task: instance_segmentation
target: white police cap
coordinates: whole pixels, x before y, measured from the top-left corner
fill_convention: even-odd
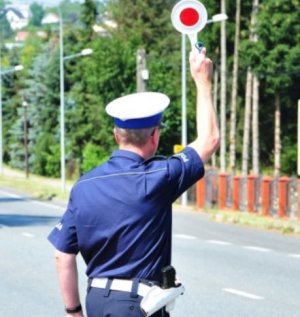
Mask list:
[[[115,125],[121,128],[134,129],[153,127],[160,124],[162,120],[162,115],[164,110],[169,106],[170,100],[168,96],[162,93],[154,92],[140,92],[121,97],[116,99],[109,103],[106,107],[106,111],[110,116],[114,118]]]

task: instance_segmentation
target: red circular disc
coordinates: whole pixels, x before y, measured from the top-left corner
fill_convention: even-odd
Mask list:
[[[200,17],[199,14],[196,9],[192,8],[186,8],[182,10],[179,17],[181,22],[186,26],[192,26],[196,24],[199,20]]]

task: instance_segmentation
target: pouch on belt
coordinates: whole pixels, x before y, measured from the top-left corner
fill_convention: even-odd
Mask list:
[[[185,290],[183,284],[175,284],[175,280],[176,270],[171,266],[163,268],[162,272],[163,276],[163,282],[162,287],[156,286],[151,287],[147,294],[143,298],[140,305],[143,313],[146,317],[153,315],[157,311],[165,307],[167,312],[174,308],[175,301],[178,296],[183,294]]]

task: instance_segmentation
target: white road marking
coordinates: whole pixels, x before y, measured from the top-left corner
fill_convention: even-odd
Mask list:
[[[250,250],[262,252],[269,252],[273,250],[270,249],[261,247],[253,246],[244,246],[243,248]]]
[[[0,189],[0,194],[10,197],[19,199],[23,197],[13,194],[12,194],[8,192],[1,190]]]
[[[184,239],[191,240],[193,240],[198,239],[194,236],[182,234],[174,234],[174,237]]]
[[[64,211],[67,209],[64,207],[55,205],[50,203],[42,202],[35,200],[31,200],[29,197],[28,199],[28,203],[29,202],[43,206],[50,208],[52,208]],[[0,189],[0,194],[6,196],[13,198],[20,199],[26,199],[27,197],[24,197],[14,194],[1,190]]]
[[[35,236],[36,235],[26,232],[22,232],[22,235],[29,238],[34,238]]]
[[[232,243],[226,241],[218,240],[206,240],[207,243],[222,245],[232,245]]]
[[[67,209],[64,207],[53,204],[39,201],[28,198],[28,202],[36,204],[50,208],[53,208],[57,210],[65,211]],[[243,248],[250,250],[264,252],[270,252],[273,250],[266,248],[254,246],[244,246]],[[14,194],[1,190],[0,189],[0,194],[5,196],[14,198],[19,199],[26,199],[26,197]],[[232,243],[226,241],[218,240],[207,240],[204,242],[208,243],[227,246],[228,245],[232,245]],[[174,237],[189,240],[194,240],[198,238],[196,237],[191,235],[181,234],[174,234]],[[300,258],[300,254],[287,254],[287,256],[295,258]],[[23,232],[22,235],[28,237],[34,237],[34,235],[30,233]],[[225,291],[230,292],[234,291],[235,292],[240,292],[240,291],[229,289],[222,289]],[[8,226],[1,224],[0,223],[0,228],[7,228]],[[264,298],[260,298],[258,299],[262,299]]]
[[[300,254],[288,254],[289,257],[298,258],[300,258]]]
[[[221,289],[225,292],[227,292],[235,295],[240,296],[251,299],[256,300],[263,300],[264,298],[264,297],[257,295],[245,292],[240,290],[229,288],[223,288],[225,289]]]

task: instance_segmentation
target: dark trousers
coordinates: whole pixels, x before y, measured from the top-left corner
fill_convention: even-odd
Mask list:
[[[86,298],[86,305],[87,317],[144,317],[144,316],[140,308],[140,303],[143,298],[135,294],[127,292],[114,291],[107,289],[103,289],[99,288],[89,287]],[[162,309],[151,316],[152,317],[169,317],[171,316]]]

